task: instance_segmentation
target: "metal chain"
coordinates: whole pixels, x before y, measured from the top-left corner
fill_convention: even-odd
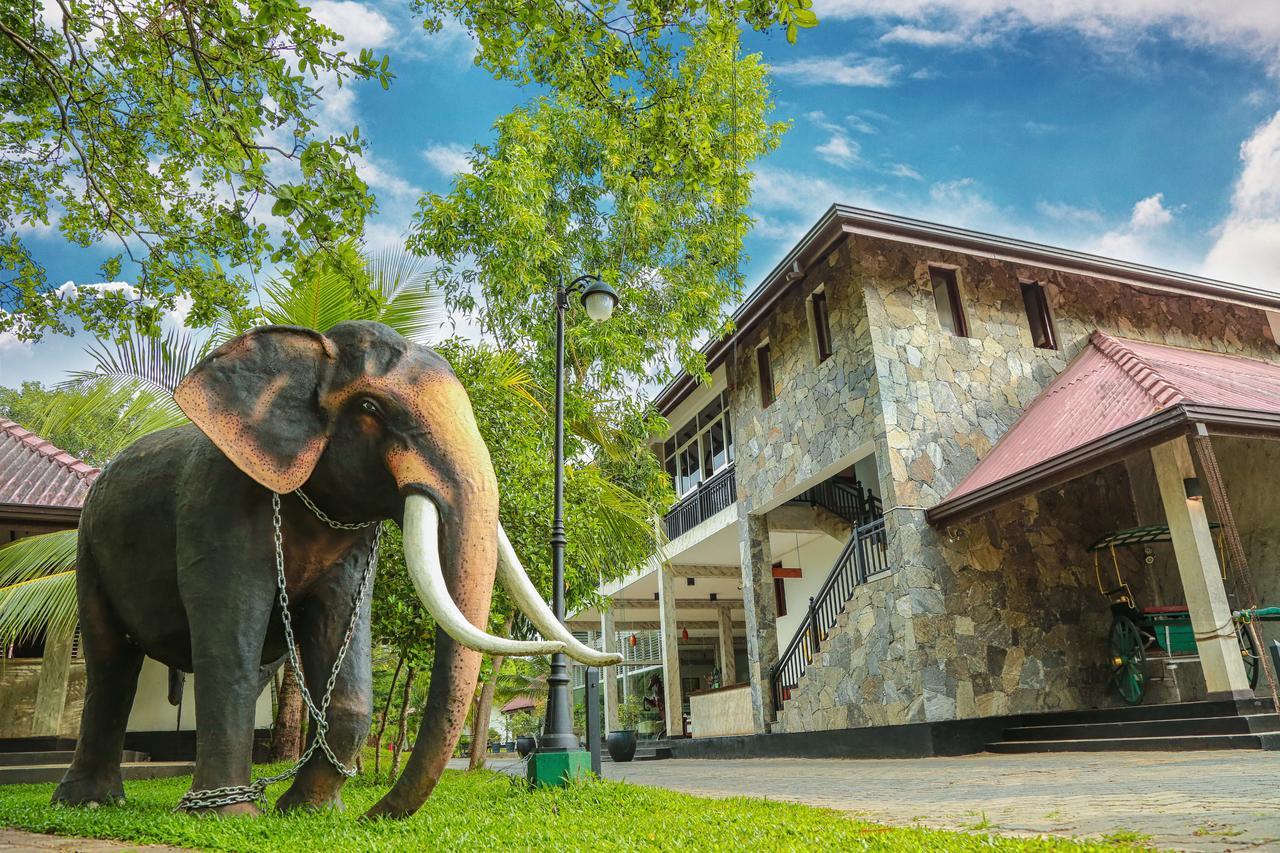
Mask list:
[[[360,530],[378,523],[376,520],[356,523],[346,523],[337,521],[331,518],[320,509],[301,489],[297,489],[294,493],[319,519],[334,529],[351,530]]]
[[[229,786],[199,791],[189,790],[180,800],[176,810],[215,807],[243,802],[265,802],[265,791],[268,786],[293,777],[319,747],[331,765],[348,779],[356,774],[356,769],[343,764],[329,746],[326,736],[329,727],[327,712],[341,668],[357,627],[363,602],[368,592],[375,569],[382,531],[381,527],[376,531],[363,575],[354,597],[352,613],[319,706],[315,704],[301,674],[301,664],[293,631],[285,573],[279,493],[272,493],[273,533],[279,602],[287,649],[293,672],[306,708],[315,725],[311,743],[294,764],[280,773],[258,779],[245,786]],[[331,520],[300,491],[295,492],[317,516],[331,526],[340,529],[362,529],[378,522],[349,525]]]

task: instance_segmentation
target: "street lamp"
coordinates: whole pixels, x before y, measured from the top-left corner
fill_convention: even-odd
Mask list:
[[[563,622],[565,605],[564,592],[564,552],[566,541],[563,513],[564,429],[564,351],[565,317],[571,294],[577,293],[588,317],[597,323],[609,319],[619,300],[617,293],[596,274],[581,275],[567,285],[559,283],[556,290],[555,394],[554,411],[555,428],[554,451],[554,511],[550,541],[552,556],[553,584],[553,610],[557,619]],[[557,653],[552,656],[548,684],[548,698],[543,735],[539,742],[538,753],[579,751],[578,741],[572,730],[572,707],[566,654]],[[557,766],[554,771],[558,775],[563,769]]]

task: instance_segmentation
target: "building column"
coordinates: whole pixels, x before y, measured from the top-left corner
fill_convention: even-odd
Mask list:
[[[740,504],[740,535],[742,578],[747,640],[748,668],[754,726],[756,733],[766,733],[776,714],[770,675],[778,657],[778,644],[768,520],[766,516],[747,513],[745,506]]]
[[[721,686],[728,686],[736,683],[736,665],[734,649],[732,614],[730,606],[723,606],[718,609],[718,644],[720,660],[721,678]]]
[[[1152,448],[1151,454],[1199,654],[1209,698],[1247,698],[1253,695],[1249,686],[1203,500],[1187,497],[1184,481],[1197,476],[1186,437],[1182,436]]]
[[[624,669],[620,666],[600,668],[604,686],[603,695],[604,701],[606,726],[609,731],[618,731],[618,676]],[[617,652],[615,621],[612,609],[601,609],[601,620],[602,652]]]
[[[675,577],[670,566],[665,564],[659,568],[659,621],[662,649],[664,700],[665,704],[667,733],[668,737],[679,737],[683,734],[682,711],[682,694],[680,682],[679,643],[679,630],[677,618]]]
[[[36,703],[32,721],[32,736],[55,736],[59,734],[65,704],[70,670],[74,631],[63,636],[47,636],[40,670]]]

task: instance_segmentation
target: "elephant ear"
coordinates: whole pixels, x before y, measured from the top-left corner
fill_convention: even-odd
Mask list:
[[[329,439],[330,415],[319,403],[334,368],[337,351],[333,343],[317,332],[300,327],[270,326],[257,328],[235,338],[210,353],[181,381],[174,395],[179,407],[240,470],[270,490],[283,494],[295,490],[308,480]]]

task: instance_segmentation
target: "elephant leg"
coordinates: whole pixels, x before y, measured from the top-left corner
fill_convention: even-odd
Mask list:
[[[253,735],[257,698],[259,694],[262,646],[272,607],[274,587],[267,573],[240,572],[231,587],[215,573],[196,569],[180,571],[183,602],[191,618],[191,650],[195,680],[197,755],[192,791],[204,791],[222,787],[247,785],[251,779]],[[224,814],[256,814],[260,810],[251,802],[244,802],[198,810]]]
[[[350,623],[352,599],[365,566],[367,548],[357,548],[355,554],[318,589],[311,594],[298,618],[296,628],[306,683],[314,704],[320,705],[337,655]],[[372,694],[370,620],[371,588],[362,603],[360,615],[335,683],[326,715],[328,730],[324,738],[338,760],[349,767],[367,737],[372,717]],[[318,746],[295,778],[290,788],[276,804],[281,811],[297,809],[344,808],[340,794],[345,778]],[[317,722],[311,719],[308,729],[308,747],[317,736]]]
[[[83,544],[78,559],[77,587],[78,609],[86,667],[86,691],[80,731],[73,761],[53,795],[52,802],[70,805],[106,804],[124,799],[121,764],[125,732],[144,655],[128,638],[102,592],[95,567]]]

